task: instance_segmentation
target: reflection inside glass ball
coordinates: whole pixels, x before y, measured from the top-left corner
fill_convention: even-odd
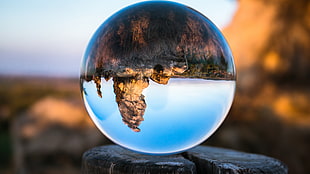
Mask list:
[[[81,89],[85,105],[89,114],[96,125],[106,136],[116,143],[134,151],[152,154],[168,154],[180,152],[199,144],[209,137],[219,126],[227,115],[234,96],[235,84],[235,69],[231,52],[226,41],[215,25],[199,12],[181,4],[164,1],[149,1],[133,5],[119,11],[102,24],[91,39],[82,62],[81,73]]]

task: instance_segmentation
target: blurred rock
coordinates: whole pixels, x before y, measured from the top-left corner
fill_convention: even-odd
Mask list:
[[[257,0],[252,1],[240,0],[238,9],[230,25],[224,31],[234,53],[238,76],[237,91],[237,106],[249,106],[243,108],[243,112],[247,111],[252,112],[252,108],[268,109],[276,115],[284,119],[289,124],[300,124],[310,126],[310,108],[305,106],[310,102],[310,83],[309,79],[310,69],[310,2],[306,0],[295,1],[291,0],[273,0],[269,1]]]
[[[278,158],[285,162],[289,167],[290,173],[310,173],[309,161],[310,147],[309,137],[310,135],[310,79],[309,81],[310,70],[310,1],[306,0],[295,1],[291,0],[239,0],[239,6],[231,23],[228,27],[224,29],[224,34],[229,42],[233,52],[237,69],[237,87],[235,100],[229,117],[213,140],[228,147],[245,151],[264,154]]]
[[[298,86],[309,85],[308,75],[310,74],[310,2],[307,0],[292,1],[294,0],[269,0],[271,1],[257,0],[250,1],[246,0],[240,0],[238,9],[231,23],[224,31],[225,34],[230,44],[234,54],[238,72],[239,87],[243,89],[249,89],[250,86],[256,88],[270,81],[277,84]]]
[[[14,120],[12,131],[14,139],[15,167],[17,173],[54,173],[75,173],[79,172],[81,154],[87,149],[96,146],[109,143],[109,142],[94,126],[87,115],[81,102],[51,97],[46,97],[35,103],[25,114],[18,117]]]

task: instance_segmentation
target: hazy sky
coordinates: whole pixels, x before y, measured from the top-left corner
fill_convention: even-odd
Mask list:
[[[80,63],[86,47],[90,38],[95,31],[103,21],[120,9],[134,3],[142,1],[140,0],[95,0],[91,1],[83,0],[29,0],[25,1],[17,0],[0,0],[0,74],[31,75],[66,76],[79,77]],[[217,25],[220,29],[228,24],[236,9],[237,5],[235,0],[173,0],[187,5],[201,12]]]

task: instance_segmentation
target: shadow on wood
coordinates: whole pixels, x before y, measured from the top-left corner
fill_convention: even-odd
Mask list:
[[[286,166],[280,161],[276,159],[262,155],[246,153],[227,149],[205,146],[199,146],[191,149],[181,154],[165,156],[153,156],[135,153],[116,145],[110,145],[106,146],[102,146],[93,148],[85,152],[82,159],[82,174],[103,174],[107,173],[112,174],[154,173],[155,174],[159,173],[172,174],[198,174],[202,173],[219,174],[231,174],[229,173],[238,174],[286,174],[288,171]]]

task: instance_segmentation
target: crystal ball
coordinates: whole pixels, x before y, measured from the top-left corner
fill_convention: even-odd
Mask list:
[[[218,28],[204,15],[189,7],[175,2],[159,1],[148,1],[135,4],[122,9],[111,16],[96,30],[87,47],[82,62],[80,74],[81,91],[86,109],[94,123],[103,134],[115,143],[134,151],[149,154],[161,155],[178,153],[184,151],[201,143],[214,133],[224,120],[231,106],[234,96],[236,76],[235,67],[232,54],[227,42]]]

